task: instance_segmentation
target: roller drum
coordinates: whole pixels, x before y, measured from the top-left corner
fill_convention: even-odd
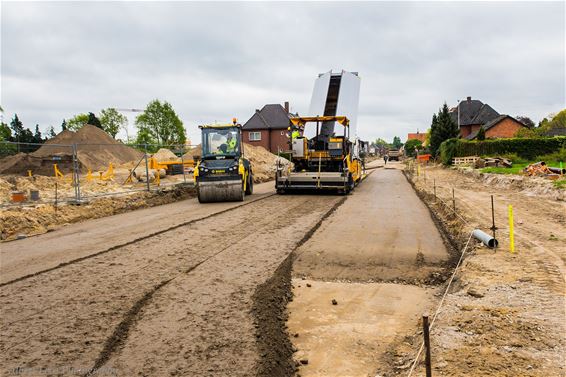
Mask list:
[[[213,202],[244,201],[244,192],[241,181],[218,181],[216,182],[199,182],[197,188],[198,201],[202,203]]]

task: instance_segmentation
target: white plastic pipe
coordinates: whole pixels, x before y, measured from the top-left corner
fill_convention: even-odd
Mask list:
[[[498,246],[498,241],[494,238],[486,233],[478,229],[475,229],[472,233],[473,237],[481,241],[482,243],[491,248],[494,248]]]

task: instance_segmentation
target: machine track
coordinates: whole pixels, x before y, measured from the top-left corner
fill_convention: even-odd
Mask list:
[[[3,285],[0,294],[2,317],[0,348],[5,373],[23,366],[30,368],[74,368],[91,374],[102,367],[116,369],[119,375],[156,375],[182,373],[191,375],[251,375],[258,360],[254,323],[251,314],[254,293],[258,285],[267,280],[291,251],[319,226],[326,213],[346,199],[334,196],[275,196],[267,200],[255,201],[168,229],[81,259]],[[221,352],[232,357],[218,357]]]
[[[8,285],[24,280],[49,272],[92,258],[105,254],[112,251],[126,247],[171,231],[183,227],[192,225],[196,223],[225,213],[270,197],[276,194],[269,194],[258,199],[251,200],[240,205],[222,210],[203,217],[180,223],[170,227],[152,233],[146,234],[140,237],[130,241],[112,246],[101,251],[65,262],[59,264],[53,267],[16,278],[6,282],[0,283],[0,287]]]

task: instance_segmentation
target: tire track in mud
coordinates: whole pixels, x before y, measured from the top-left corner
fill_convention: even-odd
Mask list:
[[[56,266],[30,274],[25,275],[9,281],[0,284],[0,288],[11,284],[37,276],[46,273],[77,263],[90,259],[127,246],[133,245],[137,243],[182,227],[190,225],[225,213],[257,202],[268,198],[277,194],[273,193],[257,199],[253,200],[234,207],[228,208],[197,219],[193,219],[143,236],[127,242],[112,246],[108,248],[98,252],[69,261],[61,263]]]
[[[3,364],[8,366],[8,362],[35,365],[46,363],[54,367],[77,363],[95,365],[99,368],[125,341],[128,333],[145,307],[159,290],[176,278],[194,270],[243,237],[253,236],[246,243],[254,245],[253,234],[269,234],[290,224],[285,217],[296,212],[302,216],[322,216],[319,210],[328,204],[335,204],[336,198],[293,197],[291,202],[285,197],[278,197],[218,218],[199,222],[187,232],[181,229],[140,241],[138,244],[125,246],[124,252],[108,254],[99,258],[91,258],[58,270],[38,276],[38,280],[16,283],[3,289],[0,298],[3,310],[3,324],[14,323],[3,331],[0,349],[7,351],[3,357]],[[18,346],[17,342],[32,333],[25,346]],[[27,312],[41,311],[41,316],[30,317]],[[50,328],[48,324],[57,322],[63,325],[57,328]],[[29,318],[21,322],[9,321],[19,317]],[[138,270],[143,263],[144,271]],[[105,350],[106,356],[100,350]]]
[[[348,198],[344,197],[330,208],[321,218],[297,243],[289,255],[279,266],[271,278],[257,287],[253,297],[253,303],[252,312],[255,318],[257,344],[261,357],[256,367],[258,377],[290,376],[297,370],[293,361],[293,349],[286,326],[287,318],[287,305],[292,296],[291,273],[293,262],[299,256],[295,253],[303,244],[307,242],[320,227],[324,221],[330,217]]]
[[[292,368],[292,353],[289,346],[288,338],[284,327],[285,321],[278,320],[285,310],[286,302],[284,298],[291,290],[275,291],[263,287],[268,286],[274,287],[272,281],[281,278],[281,266],[289,265],[294,256],[293,252],[308,240],[320,226],[324,220],[346,201],[347,197],[343,197],[328,210],[304,235],[295,245],[289,255],[279,266],[272,277],[259,288],[255,289],[258,293],[254,294],[252,312],[257,320],[258,326],[257,340],[262,356],[258,364],[258,376],[287,376],[281,371]],[[133,305],[124,318],[115,329],[111,337],[106,340],[105,345],[94,365],[86,376],[94,375],[101,368],[114,356],[127,341],[131,329],[135,327],[142,314],[142,310],[152,299],[156,293],[180,276],[189,274],[213,258],[229,250],[232,245],[229,245],[192,266],[188,269],[177,275],[161,282],[145,294]],[[267,302],[273,303],[275,297],[280,298],[282,303],[277,308],[261,305]],[[283,366],[283,370],[276,370],[266,367],[275,365]],[[239,241],[250,236],[246,233]],[[273,335],[273,328],[277,334]]]
[[[86,376],[90,376],[96,373],[116,351],[119,348],[126,342],[131,327],[134,326],[142,309],[152,298],[156,292],[179,276],[180,274],[162,281],[146,293],[136,302],[134,304],[126,314],[123,320],[117,325],[112,334],[106,341],[103,349],[92,367],[86,375]],[[227,250],[230,247],[225,247],[218,252],[213,254],[197,263],[183,272],[185,274],[189,273],[212,258]]]

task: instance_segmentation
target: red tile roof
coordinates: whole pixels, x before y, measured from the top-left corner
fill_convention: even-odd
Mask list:
[[[419,140],[424,143],[426,138],[426,133],[422,133],[416,132],[418,133],[408,133],[407,141],[410,140],[415,139]]]

